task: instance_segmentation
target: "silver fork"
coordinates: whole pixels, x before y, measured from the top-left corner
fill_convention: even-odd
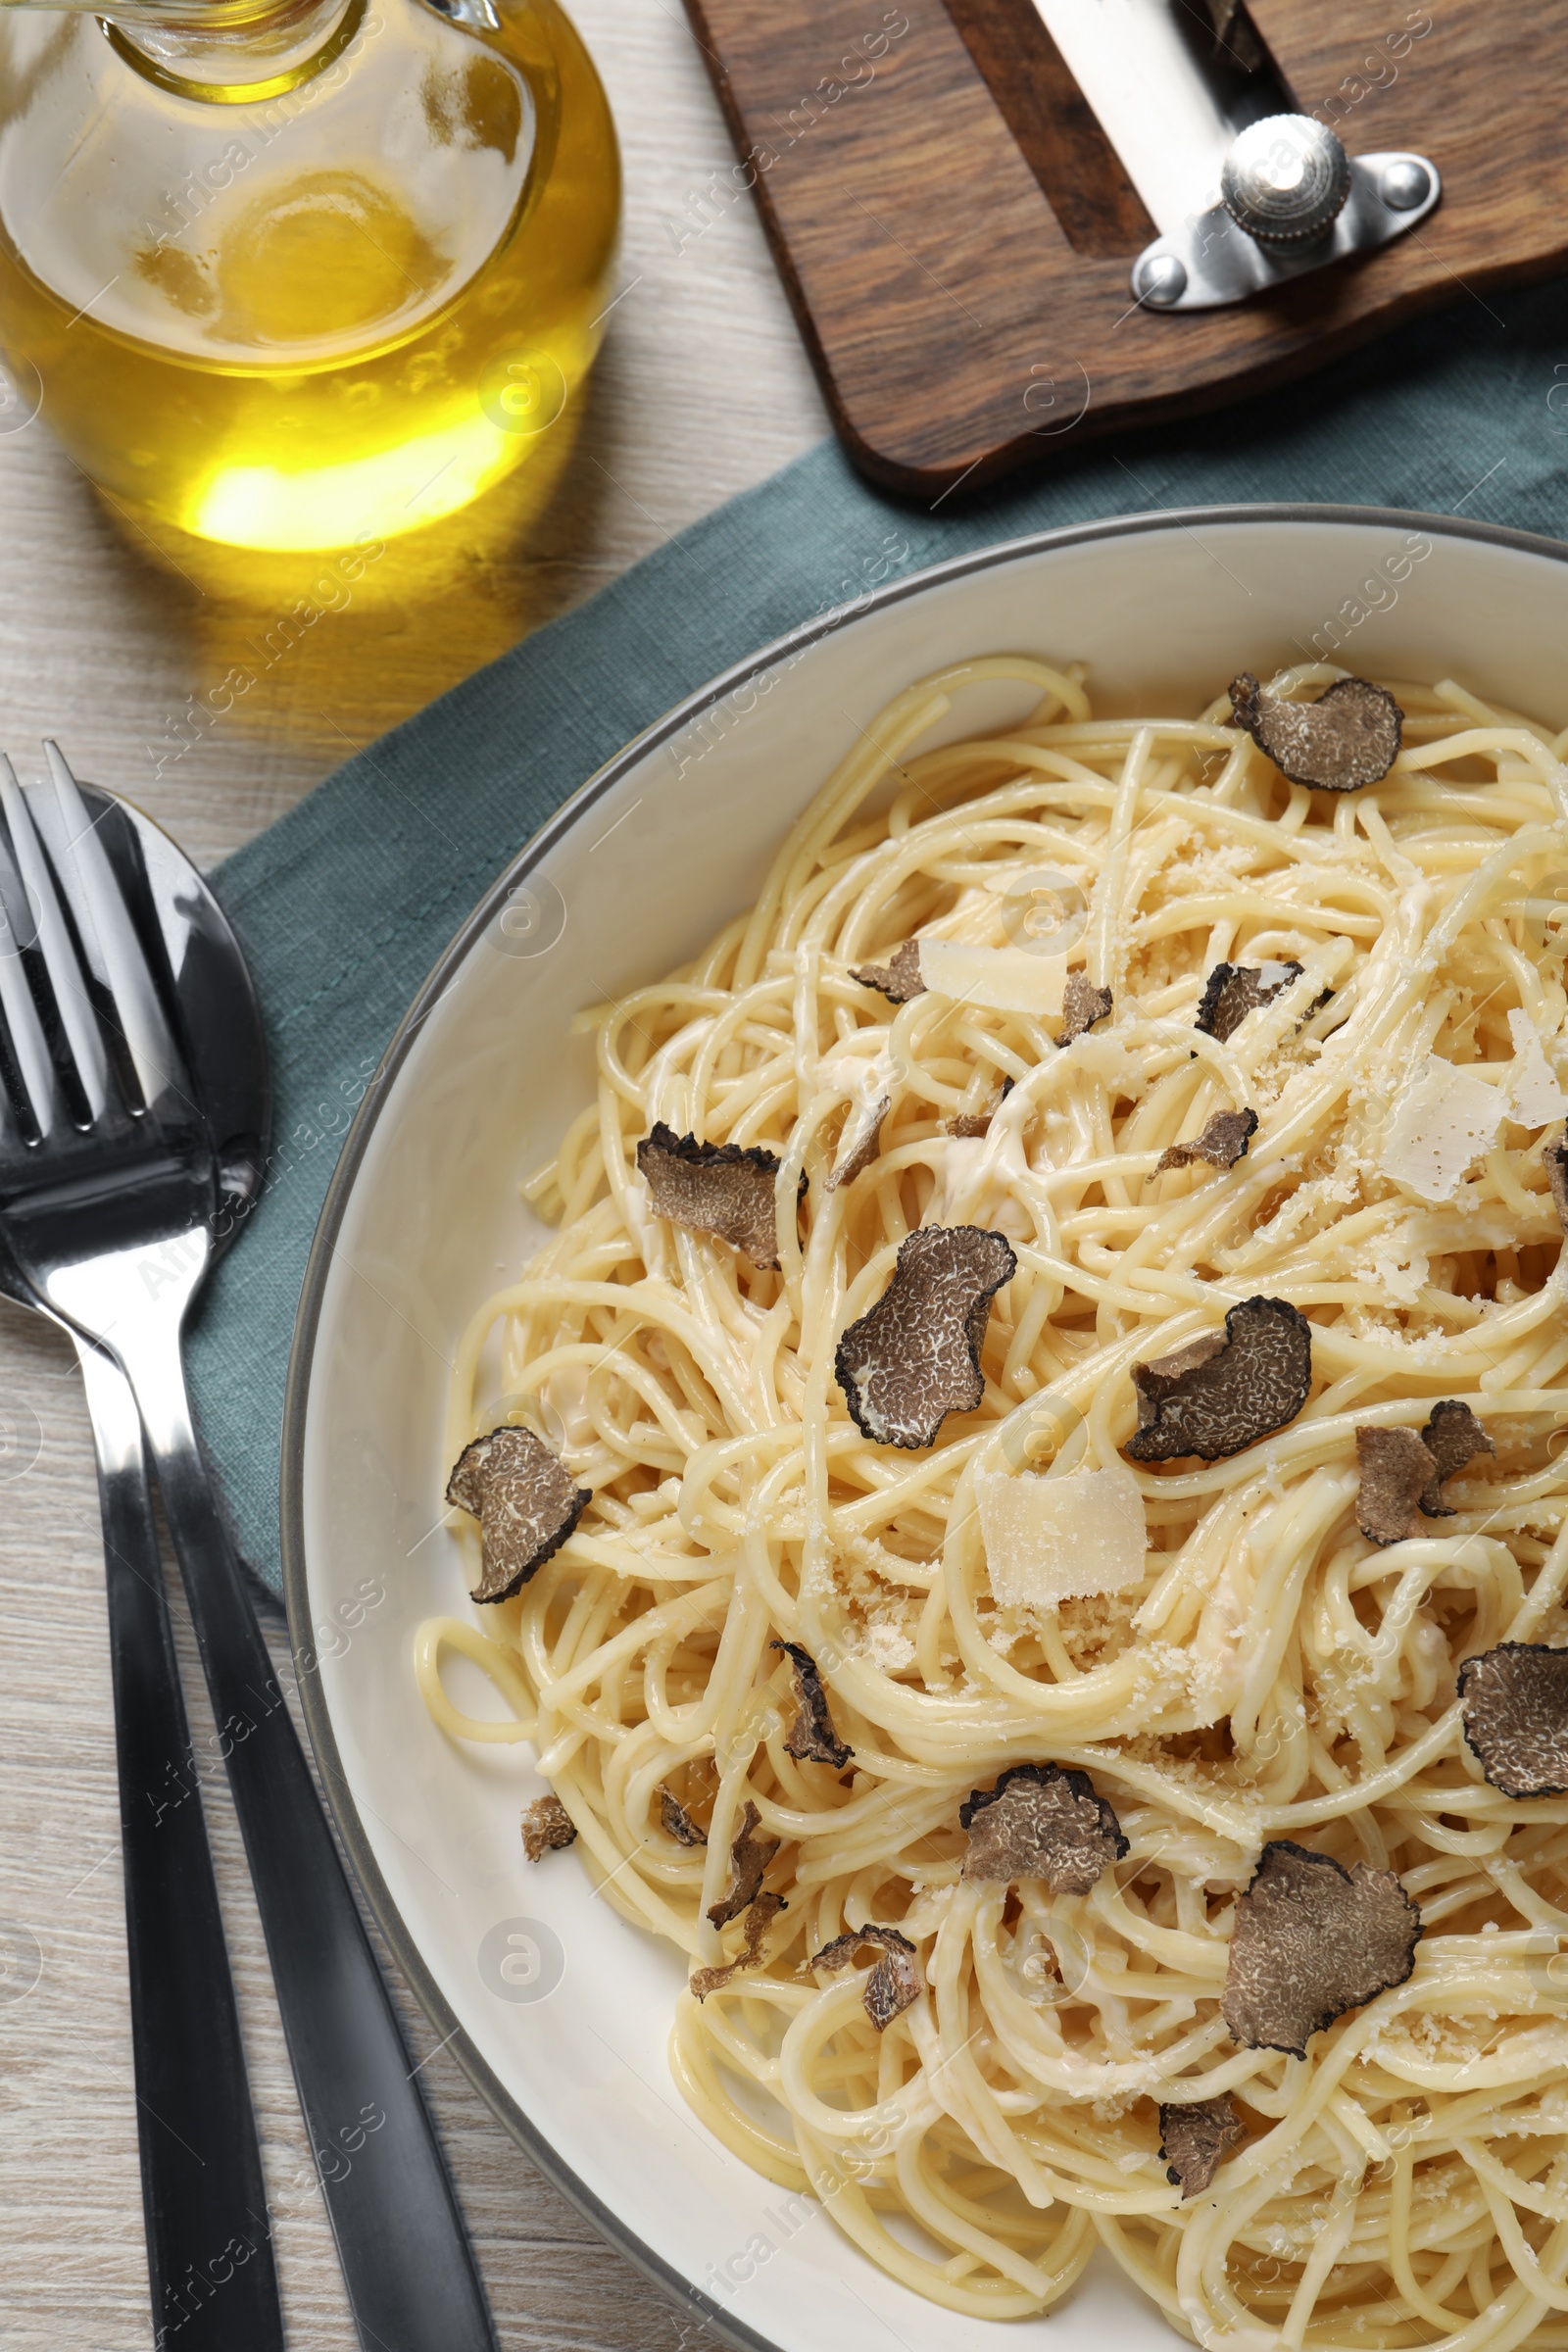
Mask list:
[[[134,1392],[188,1597],[262,1919],[296,2082],[362,2341],[368,2352],[496,2352],[489,2316],[439,2145],[199,1453],[182,1368],[181,1331],[211,1261],[215,1156],[118,882],[63,759],[50,748],[61,854],[50,859],[20,795],[0,831],[0,892],[18,902],[26,872],[51,1002],[35,1035],[14,988],[0,1005],[17,1102],[0,1087],[0,1238],[42,1303],[119,1361]],[[75,940],[104,985],[90,989]]]
[[[139,1414],[125,1376],[111,1357],[41,1305],[0,1243],[0,1293],[64,1329],[75,1344],[96,1452],[103,1531],[137,2123],[152,2315],[159,2341],[177,2330],[183,2352],[281,2352],[284,2336],[271,2245],[264,2234],[266,2184],[217,1883],[176,1659]],[[47,872],[23,873],[32,906],[9,909],[0,894],[0,1000],[36,1102],[58,1093],[23,956],[42,928],[64,923]],[[223,1109],[266,1121],[266,1070],[254,1037],[228,1060],[236,1082],[217,1089]],[[192,920],[148,878],[161,925],[174,916],[191,923],[181,962],[208,931],[206,907]],[[22,793],[8,760],[0,754],[0,822],[18,818]],[[191,2281],[211,2276],[215,2256],[228,2272],[221,2298],[202,2303]],[[126,811],[136,848],[146,856],[145,824]],[[241,2268],[227,2249],[252,2248]]]

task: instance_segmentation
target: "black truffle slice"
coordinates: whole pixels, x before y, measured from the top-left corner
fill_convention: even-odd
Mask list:
[[[1094,986],[1083,970],[1075,970],[1066,977],[1063,994],[1064,1025],[1057,1043],[1064,1049],[1112,1011],[1113,999],[1111,989]]]
[[[561,1461],[530,1430],[506,1424],[469,1444],[451,1472],[445,1500],[480,1520],[482,1581],[469,1596],[477,1603],[496,1603],[515,1593],[567,1540],[591,1498],[591,1491],[576,1488]]]
[[[1393,1872],[1358,1863],[1348,1872],[1334,1858],[1286,1839],[1265,1843],[1256,1873],[1238,1904],[1221,2002],[1222,2015],[1233,2038],[1244,2047],[1276,2049],[1304,2058],[1307,2040],[1342,2015],[1409,1979],[1422,1927],[1419,1912]]]
[[[891,1107],[891,1097],[882,1096],[866,1110],[854,1110],[845,1123],[839,1146],[841,1154],[826,1181],[826,1190],[832,1192],[851,1182],[877,1158],[880,1149],[881,1126]]]
[[[1568,1235],[1568,1131],[1565,1134],[1543,1144],[1543,1152],[1551,1197],[1564,1232]]]
[[[896,1004],[901,1004],[927,991],[920,973],[918,940],[909,940],[901,945],[886,965],[869,964],[852,969],[850,976],[861,985],[879,992]]]
[[[1246,731],[1288,779],[1298,784],[1339,792],[1353,791],[1380,780],[1390,770],[1400,749],[1403,711],[1392,696],[1368,680],[1350,676],[1334,681],[1311,703],[1274,696],[1250,673],[1244,672],[1231,683],[1232,722]]]
[[[1265,977],[1265,966],[1254,967],[1221,962],[1209,973],[1195,1020],[1195,1026],[1222,1043],[1228,1041],[1250,1012],[1270,1003],[1299,976],[1304,968],[1298,961],[1288,959],[1278,963],[1273,974]]]
[[[536,1864],[547,1851],[565,1849],[575,1841],[578,1832],[566,1808],[557,1795],[550,1793],[536,1800],[524,1810],[521,1819],[522,1841],[527,1859]]]
[[[781,1165],[777,1156],[760,1148],[700,1144],[691,1133],[678,1137],[664,1122],[657,1122],[649,1135],[637,1144],[637,1166],[649,1187],[655,1212],[694,1232],[711,1235],[738,1249],[760,1269],[775,1269],[779,1264],[774,1181]],[[801,1173],[798,1198],[805,1195],[808,1179]]]
[[[1222,2160],[1246,2134],[1230,2094],[1223,2093],[1213,2098],[1184,2105],[1159,2103],[1160,2158],[1166,2163],[1168,2181],[1182,2188],[1183,2202],[1207,2190]]]
[[[1358,1426],[1355,1431],[1359,1482],[1357,1523],[1368,1540],[1383,1546],[1422,1533],[1417,1516],[1422,1496],[1435,1480],[1437,1465],[1422,1439],[1409,1429]]]
[[[1134,1460],[1156,1461],[1192,1454],[1208,1461],[1229,1457],[1291,1422],[1306,1403],[1311,1380],[1310,1323],[1296,1307],[1281,1299],[1256,1296],[1228,1309],[1224,1334],[1206,1334],[1171,1355],[1132,1367],[1138,1397],[1139,1427],[1124,1449]]]
[[[758,1900],[764,1872],[780,1848],[780,1838],[755,1836],[760,1817],[756,1804],[748,1798],[732,1840],[729,1858],[730,1880],[725,1895],[709,1907],[707,1915],[713,1926],[721,1928]]]
[[[770,1646],[788,1654],[794,1669],[799,1711],[784,1740],[785,1751],[797,1760],[817,1760],[842,1770],[856,1751],[837,1737],[827,1697],[814,1660],[805,1648],[788,1642],[775,1640]]]
[[[1419,1508],[1428,1516],[1454,1515],[1454,1507],[1444,1503],[1440,1491],[1443,1484],[1483,1453],[1495,1453],[1494,1445],[1469,1405],[1455,1398],[1437,1401],[1421,1434],[1422,1442],[1435,1464],[1435,1473],[1419,1499]]]
[[[1020,1879],[1043,1879],[1055,1893],[1087,1893],[1109,1864],[1130,1850],[1115,1814],[1083,1772],[1051,1765],[1024,1764],[1004,1770],[992,1789],[973,1791],[959,1809],[959,1823],[970,1835],[960,1876],[965,1880],[1010,1884]]]
[[[1489,1783],[1510,1798],[1568,1794],[1568,1650],[1544,1644],[1505,1642],[1464,1661],[1457,1678],[1465,1738]]]
[[[834,1369],[856,1426],[875,1442],[912,1449],[933,1444],[948,1412],[973,1410],[985,1395],[980,1355],[993,1298],[1016,1271],[1016,1257],[1003,1234],[973,1226],[931,1226],[908,1235],[898,1250],[894,1277],[880,1298],[840,1336]]]
[[[865,1978],[862,1999],[868,2018],[879,2033],[917,1999],[923,1985],[913,1944],[896,1929],[869,1924],[841,1934],[814,1955],[808,1965],[834,1972],[849,1964],[864,1945],[879,1949],[881,1956]]]
[[[1430,1516],[1455,1515],[1442,1497],[1441,1486],[1480,1454],[1495,1452],[1494,1445],[1470,1407],[1459,1399],[1439,1399],[1420,1435],[1404,1428],[1358,1427],[1355,1431],[1360,1480],[1357,1515],[1362,1532],[1373,1542],[1384,1545],[1422,1534],[1418,1513]]]
[[[1249,1151],[1250,1138],[1259,1125],[1258,1115],[1250,1107],[1238,1110],[1222,1110],[1211,1115],[1199,1137],[1191,1143],[1179,1143],[1166,1148],[1156,1164],[1155,1173],[1188,1165],[1200,1158],[1219,1168],[1228,1168]]]
[[[780,1911],[788,1907],[784,1898],[769,1890],[764,1890],[756,1895],[748,1913],[741,1951],[727,1963],[696,1970],[690,1980],[690,1989],[699,2002],[730,1981],[737,1973],[758,1966],[761,1956],[761,1943],[769,1926]]]
[[[661,1786],[658,1791],[662,1826],[667,1836],[685,1847],[705,1847],[708,1841],[706,1834],[666,1787]]]

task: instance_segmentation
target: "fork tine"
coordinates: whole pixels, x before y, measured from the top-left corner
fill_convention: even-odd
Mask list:
[[[103,1116],[110,1095],[108,1062],[83,975],[24,797],[8,760],[0,768],[0,801],[27,904],[36,923],[36,938],[82,1091],[94,1122]]]
[[[92,933],[146,1106],[150,1108],[167,1093],[186,1091],[182,1063],[118,881],[94,822],[83,803],[74,777],[54,740],[44,742],[64,835],[63,885],[82,933]]]
[[[38,1132],[47,1138],[59,1122],[62,1104],[52,1058],[20,954],[35,929],[23,876],[14,856],[8,827],[0,814],[0,1015]],[[0,792],[16,791],[16,779],[9,760],[0,752]],[[17,928],[20,913],[24,929]]]

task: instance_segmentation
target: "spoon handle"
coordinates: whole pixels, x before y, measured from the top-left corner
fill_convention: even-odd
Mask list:
[[[177,1326],[161,1314],[117,1322],[113,1340],[134,1389],[189,1602],[258,1903],[296,2083],[364,2352],[497,2352],[493,2328],[457,2199],[421,2090],[196,1444],[181,1366]]]
[[[214,1869],[174,1649],[136,1404],[121,1368],[88,1342],[77,1343],[94,1435],[104,1534],[141,2176],[155,2339],[191,2352],[281,2352],[284,2340],[259,2144]]]

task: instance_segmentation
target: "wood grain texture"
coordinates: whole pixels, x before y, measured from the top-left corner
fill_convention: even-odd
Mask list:
[[[1376,15],[1358,0],[1258,0],[1250,10],[1299,108],[1331,122],[1352,153],[1406,146],[1431,155],[1444,176],[1445,199],[1430,220],[1372,257],[1296,280],[1232,310],[1158,316],[1131,306],[1122,227],[1102,196],[1101,253],[1064,202],[1059,219],[1045,190],[1085,152],[1033,34],[1004,38],[1005,11],[1034,13],[1018,0],[687,0],[840,436],[871,476],[924,499],[1038,462],[1109,428],[1216,405],[1310,368],[1426,306],[1568,266],[1568,155],[1552,60],[1568,38],[1568,0],[1515,0],[1505,13],[1466,0],[1434,11],[1394,0]],[[975,60],[992,58],[999,75],[1023,75],[1035,57],[1032,78],[996,101]],[[1040,140],[1061,138],[1060,166],[1039,163]]]
[[[729,144],[696,47],[673,0],[572,0],[615,105],[629,174],[620,293],[571,462],[548,510],[520,536],[515,508],[478,514],[388,551],[372,593],[322,618],[269,664],[233,714],[170,758],[171,724],[310,588],[310,564],[232,567],[204,587],[110,522],[40,422],[0,441],[0,740],[29,775],[41,768],[40,735],[57,732],[81,771],[134,795],[205,864],[288,808],[344,757],[540,623],[578,602],[685,524],[820,440],[828,425],[749,203],[724,201]],[[148,2352],[152,2342],[140,2211],[101,1550],[89,1434],[72,1352],[44,1326],[0,1303],[0,2279],[6,2352]],[[529,2165],[398,1985],[400,2007],[447,2147],[507,2352],[696,2352],[702,2333],[671,2311]],[[208,1806],[264,2142],[290,2343],[302,2352],[355,2352],[356,2341],[301,2126],[227,1790],[219,1779]],[[205,1691],[176,1592],[187,1692],[198,1740],[207,1727]]]
[[[1010,134],[1045,194],[1059,226],[1076,253],[1131,259],[1157,233],[1120,160],[1034,7],[1015,0],[946,0],[947,8]]]

